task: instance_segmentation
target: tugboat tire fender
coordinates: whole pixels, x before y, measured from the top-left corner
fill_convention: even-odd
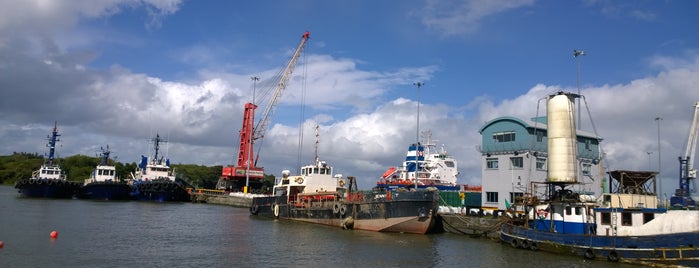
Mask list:
[[[335,203],[333,206],[333,211],[336,215],[337,214],[340,212],[340,205],[339,203]]]
[[[346,214],[347,206],[345,205],[341,205],[343,206],[340,206],[339,210],[339,214],[343,216]]]
[[[258,205],[254,205],[250,207],[250,211],[252,215],[257,215],[259,211],[259,207]]]
[[[514,248],[518,248],[520,244],[518,239],[514,238],[512,238],[511,242],[510,240],[510,245]]]
[[[608,261],[614,262],[618,262],[619,260],[619,258],[617,252],[615,250],[611,250],[608,255],[607,257]]]
[[[275,203],[274,205],[273,203],[273,209],[274,217],[277,218],[279,217],[279,205]]]
[[[586,250],[584,254],[584,257],[587,259],[594,259],[595,257],[595,255],[592,249],[590,248],[586,249]]]
[[[538,246],[537,242],[531,241],[529,245],[529,249],[533,251],[537,251],[538,250]]]
[[[530,248],[529,247],[529,241],[525,239],[521,241],[521,248],[526,249]]]

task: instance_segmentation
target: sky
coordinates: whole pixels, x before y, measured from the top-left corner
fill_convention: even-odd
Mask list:
[[[661,170],[661,191],[671,194],[678,185],[678,159],[686,147],[694,105],[699,99],[699,2],[687,0],[649,1],[593,0],[571,1],[506,0],[502,1],[326,1],[316,0],[285,1],[77,0],[73,1],[23,0],[0,0],[0,156],[15,152],[46,153],[46,138],[56,121],[61,135],[58,156],[95,155],[100,147],[109,145],[118,161],[131,163],[150,153],[148,142],[156,133],[168,141],[164,151],[172,162],[212,166],[233,164],[237,154],[244,103],[257,99],[259,116],[268,102],[260,93],[272,88],[272,76],[282,70],[307,30],[311,35],[272,117],[264,138],[256,144],[260,152],[258,164],[269,174],[279,175],[283,169],[293,170],[314,160],[314,126],[319,126],[318,156],[333,166],[336,173],[357,177],[360,189],[369,189],[386,169],[403,163],[408,145],[416,141],[419,131],[431,130],[432,140],[459,161],[460,183],[481,184],[480,127],[501,115],[528,119],[543,114],[541,99],[558,91],[579,92],[584,96],[581,128],[602,136],[606,169]],[[573,50],[585,50],[585,55],[573,58]]]

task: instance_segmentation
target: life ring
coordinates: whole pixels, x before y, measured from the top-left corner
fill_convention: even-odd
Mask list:
[[[273,203],[273,209],[274,217],[277,218],[279,217],[279,205],[275,203],[274,205]]]
[[[619,260],[619,258],[617,252],[615,250],[611,250],[607,257],[608,261],[614,262],[618,262]]]
[[[340,212],[340,205],[339,203],[335,203],[333,206],[333,211],[336,215],[337,214]]]
[[[259,207],[258,205],[254,205],[250,207],[250,211],[252,215],[257,215],[259,211]]]
[[[295,180],[296,183],[298,184],[302,184],[304,181],[305,180],[301,177],[297,177]]]
[[[345,182],[344,180],[339,180],[339,182],[338,182],[340,187],[344,187],[346,183]]]
[[[531,241],[529,245],[529,249],[533,251],[537,251],[538,250],[538,246],[537,242]]]
[[[510,245],[514,248],[518,248],[520,244],[518,240],[515,238],[514,238],[510,241]]]
[[[594,259],[595,257],[595,255],[592,249],[590,248],[588,248],[584,253],[584,257],[587,259]]]
[[[346,212],[347,208],[346,205],[341,205],[343,206],[340,206],[339,210],[339,214],[342,216],[344,216]]]
[[[548,217],[548,211],[541,209],[540,208],[537,212],[537,214],[538,218],[543,220],[544,219]]]

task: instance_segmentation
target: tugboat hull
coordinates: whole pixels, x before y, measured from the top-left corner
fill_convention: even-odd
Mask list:
[[[79,183],[62,180],[46,179],[25,179],[17,182],[15,186],[22,197],[41,198],[58,198],[69,199],[73,197],[79,187]]]

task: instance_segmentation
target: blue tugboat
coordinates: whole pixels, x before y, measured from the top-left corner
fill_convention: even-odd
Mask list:
[[[86,179],[77,197],[83,199],[106,200],[127,200],[131,199],[131,187],[116,176],[116,170],[115,166],[109,164],[110,151],[108,146],[105,148],[101,148],[101,161],[92,172],[90,178]]]
[[[37,170],[33,172],[31,178],[19,180],[15,185],[22,197],[57,198],[65,198],[70,199],[75,195],[80,186],[78,182],[71,182],[66,179],[66,175],[60,167],[54,160],[56,144],[59,136],[57,129],[57,124],[55,122],[52,135],[47,138],[49,142],[47,146],[50,149],[47,161]]]
[[[577,194],[568,188],[577,183],[575,129],[573,112],[574,100],[578,95],[561,92],[550,96],[547,104],[549,161],[548,170],[548,177],[542,188],[531,189],[530,193],[546,193],[541,196],[537,195],[526,197],[523,206],[525,213],[519,222],[507,223],[503,225],[500,236],[502,241],[516,248],[571,254],[590,259],[605,259],[612,262],[623,262],[650,265],[675,265],[691,267],[699,267],[699,210],[669,210],[658,206],[658,197],[655,191],[655,171],[638,171],[618,170],[607,172],[610,176],[610,192],[604,194],[599,198]]]
[[[146,201],[168,202],[189,201],[190,196],[182,181],[176,178],[175,172],[171,169],[169,160],[163,157],[159,157],[160,143],[166,142],[157,135],[152,141],[154,145],[154,155],[149,161],[148,157],[143,156],[137,170],[131,174],[132,180],[132,190],[131,194],[135,199]]]

